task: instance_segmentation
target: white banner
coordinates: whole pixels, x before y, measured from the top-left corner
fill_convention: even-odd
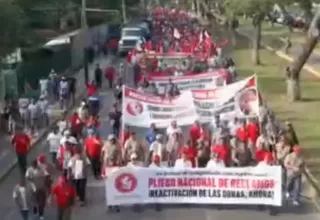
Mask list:
[[[193,107],[191,93],[184,93],[178,97],[172,99],[149,95],[141,93],[136,90],[128,88],[124,88],[123,95],[122,110],[123,114],[122,119],[124,124],[140,127],[150,127],[150,123],[155,123],[157,127],[162,128],[167,127],[174,119],[178,120],[179,125],[188,125],[193,123],[197,118],[194,106]]]
[[[222,69],[211,72],[194,75],[178,76],[160,76],[148,77],[148,81],[155,84],[158,89],[159,93],[163,94],[165,91],[165,89],[169,83],[169,79],[170,80],[176,85],[177,85],[180,91],[185,91],[193,89],[213,89],[227,85],[226,84],[226,80],[225,76],[227,73]]]
[[[237,82],[217,89],[206,89],[192,90],[192,96],[193,100],[199,120],[203,122],[207,122],[213,119],[215,115],[220,115],[221,120],[231,120],[235,117],[242,118],[255,116],[259,116],[259,97],[257,89],[257,83],[256,76],[253,76]]]
[[[218,168],[214,171],[203,168],[198,168],[183,170],[176,170],[173,168],[161,168],[157,169],[147,168],[122,168],[110,174],[106,181],[106,201],[107,205],[150,204],[154,203],[159,204],[231,204],[254,205],[263,205],[282,206],[282,184],[281,176],[282,174],[280,166],[267,166],[265,167],[227,168]]]
[[[258,99],[256,85],[256,77],[252,76],[238,82],[215,89],[207,90],[199,90],[185,91],[175,98],[171,99],[154,96],[141,93],[133,89],[128,88],[124,88],[123,95],[123,123],[128,125],[140,127],[149,127],[151,123],[155,123],[158,128],[166,128],[173,120],[177,120],[179,126],[191,125],[196,120],[203,122],[209,122],[213,119],[215,114],[220,114],[222,119],[231,119],[235,116],[240,117],[245,117],[254,115],[258,115]]]

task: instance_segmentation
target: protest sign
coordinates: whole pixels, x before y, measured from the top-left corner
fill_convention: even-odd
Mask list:
[[[124,87],[123,98],[123,122],[128,125],[140,127],[149,127],[151,123],[155,123],[158,128],[166,128],[173,120],[177,120],[179,126],[190,125],[196,120],[203,122],[209,122],[213,120],[215,115],[219,114],[222,119],[231,120],[235,117],[246,117],[257,116],[259,113],[259,99],[256,86],[256,77],[252,76],[238,82],[215,89],[204,89],[184,91],[178,96],[172,99],[154,96],[141,93],[133,89]]]
[[[226,85],[226,81],[224,72],[222,72],[226,70],[219,70],[208,73],[205,73],[193,75],[181,76],[156,76],[152,77],[152,76],[148,77],[148,81],[155,84],[159,91],[159,93],[164,93],[166,88],[170,81],[176,85],[177,85],[180,91],[185,91],[193,89],[212,89],[224,86]]]
[[[107,205],[148,204],[152,203],[161,204],[223,204],[264,205],[281,206],[282,200],[281,166],[265,166],[263,167],[225,168],[218,168],[213,171],[205,168],[194,168],[183,170],[178,170],[174,168],[161,168],[157,169],[147,168],[122,168],[112,173],[106,181],[106,199]]]
[[[197,114],[199,119],[203,122],[207,122],[213,119],[215,115],[220,115],[220,118],[226,120],[231,120],[235,117],[239,118],[244,117],[259,116],[259,97],[257,89],[256,76],[252,76],[221,88],[213,89],[206,89],[192,90],[193,103],[196,109]]]
[[[158,128],[164,128],[168,126],[174,120],[178,120],[179,125],[187,125],[191,124],[196,120],[197,116],[194,107],[192,103],[191,94],[184,93],[178,97],[172,99],[149,95],[136,91],[136,90],[124,87],[123,96],[123,102],[122,107],[123,117],[122,119],[125,124],[133,126],[142,127],[149,127],[151,123],[155,123]]]

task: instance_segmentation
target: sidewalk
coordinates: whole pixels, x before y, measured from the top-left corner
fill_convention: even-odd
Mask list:
[[[0,181],[13,169],[16,164],[16,156],[11,144],[11,136],[3,136],[0,140]],[[76,103],[80,101],[84,97],[86,93],[84,77],[84,69],[82,69],[73,75],[76,79],[77,83],[76,88],[77,93],[76,94]],[[102,56],[96,59],[94,63],[89,66],[89,80],[92,80],[94,76],[94,71],[97,63],[99,63],[101,68],[104,69],[108,64],[109,66],[110,61],[109,57]],[[51,112],[51,119],[50,123],[51,125],[56,124],[59,119],[63,111],[59,107],[59,103],[50,106]],[[33,138],[31,150],[38,144],[41,143],[50,131],[50,126],[46,128],[40,130],[38,136]],[[69,112],[74,106],[70,106],[68,110]]]

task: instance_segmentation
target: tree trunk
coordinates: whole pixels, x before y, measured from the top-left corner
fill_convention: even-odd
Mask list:
[[[258,65],[260,65],[260,53],[261,35],[261,26],[262,24],[260,20],[258,22],[254,24],[254,35],[252,39],[252,60],[253,64]]]
[[[300,72],[313,50],[317,44],[319,37],[319,29],[318,25],[320,21],[320,9],[318,9],[312,21],[306,38],[301,51],[295,59],[291,66],[289,73],[287,76],[287,94],[290,101],[297,101],[301,99],[300,83],[299,82],[300,76]]]

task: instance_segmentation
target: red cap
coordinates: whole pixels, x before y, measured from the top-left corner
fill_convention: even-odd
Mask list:
[[[293,147],[293,151],[297,153],[299,153],[303,150],[302,149],[300,146],[296,145],[294,146]]]
[[[37,158],[38,162],[41,163],[45,163],[46,161],[46,155],[42,154],[40,154]]]
[[[155,163],[159,163],[160,161],[160,156],[158,155],[154,155],[152,159],[153,162]]]

